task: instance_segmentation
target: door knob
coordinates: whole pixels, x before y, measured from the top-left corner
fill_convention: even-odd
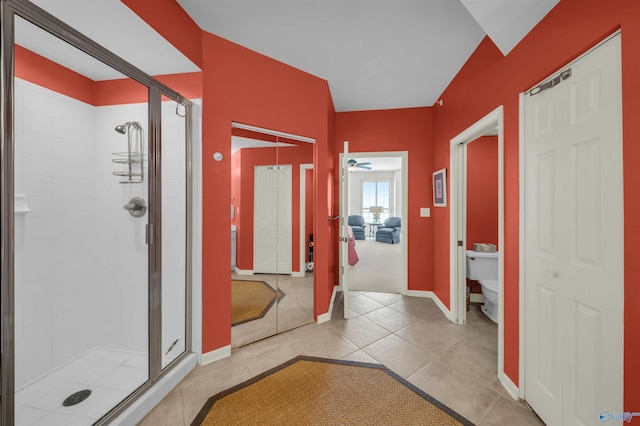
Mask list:
[[[548,279],[554,279],[558,277],[559,275],[557,271],[552,271],[551,270],[547,271],[547,275],[546,273]]]

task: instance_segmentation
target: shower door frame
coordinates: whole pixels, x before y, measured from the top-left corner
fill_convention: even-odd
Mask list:
[[[98,421],[95,425],[105,425],[115,418],[155,385],[158,381],[192,353],[192,292],[191,288],[192,272],[192,102],[175,91],[101,46],[84,35],[37,6],[27,1],[13,0],[0,0],[0,19],[2,23],[2,50],[0,58],[0,96],[2,104],[0,123],[2,138],[0,145],[0,161],[2,169],[0,173],[0,251],[1,255],[0,286],[0,364],[1,368],[0,393],[1,402],[0,426],[13,426],[15,421],[15,379],[14,280],[14,73],[14,16],[18,16],[39,27],[148,88],[149,92],[148,106],[149,120],[148,126],[149,160],[148,166],[149,192],[149,234],[152,241],[148,246],[148,323],[149,373],[147,381]],[[161,361],[162,353],[162,257],[161,164],[161,125],[162,95],[185,107],[186,190],[185,304],[185,350],[163,369]]]

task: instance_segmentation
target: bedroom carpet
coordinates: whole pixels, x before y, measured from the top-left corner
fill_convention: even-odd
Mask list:
[[[400,294],[402,290],[402,261],[401,244],[388,244],[369,239],[356,241],[356,250],[360,259],[357,264],[348,268],[349,289],[353,291],[369,291]]]

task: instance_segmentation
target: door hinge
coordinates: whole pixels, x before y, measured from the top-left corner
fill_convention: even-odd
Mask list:
[[[461,240],[459,240],[457,245],[459,246],[457,247],[463,247],[463,241]]]
[[[145,240],[146,244],[151,245],[155,244],[154,243],[153,238],[153,224],[149,224],[145,225]]]

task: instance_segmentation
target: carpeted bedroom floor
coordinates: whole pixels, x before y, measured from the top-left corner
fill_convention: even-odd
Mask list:
[[[401,244],[389,244],[376,241],[372,239],[367,239],[363,240],[356,240],[356,248],[359,258],[359,263],[348,268],[349,289],[353,291],[368,291],[400,294],[402,290],[402,259]]]

